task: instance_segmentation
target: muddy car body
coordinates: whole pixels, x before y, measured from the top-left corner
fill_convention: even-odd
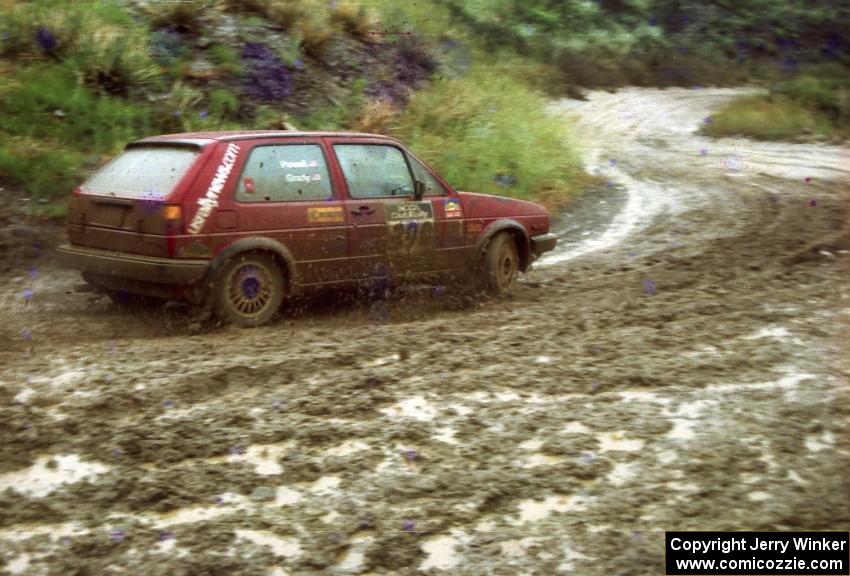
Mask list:
[[[243,325],[259,325],[272,317],[284,297],[310,287],[373,281],[378,278],[397,280],[472,276],[494,293],[507,292],[519,271],[525,271],[536,257],[555,246],[555,236],[549,233],[549,216],[543,207],[530,202],[458,191],[395,139],[358,132],[195,132],[153,137],[130,143],[124,152],[73,192],[67,226],[70,243],[57,249],[64,263],[82,271],[85,281],[115,298],[118,293],[210,303],[221,318]]]

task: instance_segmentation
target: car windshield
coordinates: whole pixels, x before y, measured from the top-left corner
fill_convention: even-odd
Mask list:
[[[113,160],[92,176],[83,186],[84,191],[99,194],[107,194],[128,198],[139,198],[153,193],[163,198],[167,197],[177,183],[193,163],[200,152],[198,148],[180,147],[147,146],[149,147],[132,147]]]

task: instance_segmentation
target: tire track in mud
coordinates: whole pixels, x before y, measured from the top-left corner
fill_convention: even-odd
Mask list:
[[[4,442],[0,472],[0,549],[10,572],[40,574],[119,571],[155,574],[290,574],[527,573],[655,574],[662,562],[664,529],[838,529],[848,523],[848,366],[841,364],[850,312],[846,254],[815,254],[796,267],[782,264],[783,256],[839,229],[849,216],[844,184],[802,165],[792,179],[753,163],[729,164],[741,141],[708,141],[688,133],[733,91],[626,90],[616,95],[592,94],[587,102],[554,105],[578,112],[590,131],[588,166],[616,183],[603,197],[586,198],[564,225],[565,250],[529,276],[513,299],[461,304],[443,291],[402,290],[384,301],[312,302],[303,312],[269,327],[190,335],[179,312],[128,314],[62,293],[71,277],[45,266],[38,295],[24,311],[8,293],[0,303],[1,323],[14,335],[32,329],[36,353],[17,342],[7,354],[0,393]],[[842,148],[780,145],[780,149],[840,171]],[[614,119],[632,113],[645,114],[635,128],[619,127]],[[775,148],[752,143],[753,157]]]

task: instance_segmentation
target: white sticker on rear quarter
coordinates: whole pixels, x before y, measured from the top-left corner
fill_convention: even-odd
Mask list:
[[[199,199],[197,203],[199,207],[191,223],[188,228],[189,234],[196,234],[200,232],[213,209],[218,206],[218,198],[229,176],[238,157],[239,147],[232,143],[228,145],[221,162],[209,187],[203,198]]]

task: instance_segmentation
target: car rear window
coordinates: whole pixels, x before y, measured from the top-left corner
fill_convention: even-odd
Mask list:
[[[175,147],[151,146],[130,148],[109,163],[91,177],[83,186],[84,191],[99,194],[108,194],[128,198],[140,198],[154,194],[165,199],[200,154],[200,149],[189,147]]]

